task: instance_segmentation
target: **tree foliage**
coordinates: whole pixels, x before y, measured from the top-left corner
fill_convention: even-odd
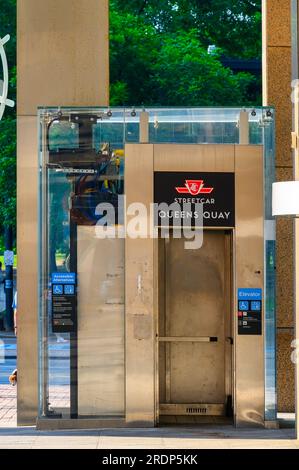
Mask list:
[[[15,227],[16,221],[16,109],[6,108],[2,121],[0,123],[0,237],[3,232],[4,225],[10,225]],[[3,37],[7,34],[10,34],[11,38],[9,42],[5,46],[6,53],[8,60],[10,81],[9,92],[9,98],[16,101],[16,0],[0,0],[0,36]],[[2,70],[0,72],[0,79],[3,78],[1,74]]]
[[[175,105],[179,106],[248,105],[259,105],[260,84],[259,78],[247,73],[235,73],[221,64],[220,56],[248,59],[261,57],[261,0],[110,0],[110,49],[111,105]],[[7,109],[0,125],[0,236],[5,224],[15,225],[16,199],[16,127],[15,110]],[[10,72],[10,84],[9,97],[15,100],[16,90],[16,0],[0,0],[0,36],[11,34],[11,40],[6,46]],[[216,45],[217,53],[210,55],[207,51],[209,45]]]
[[[155,73],[154,78],[156,85],[155,94],[155,102],[161,104],[177,106],[199,106],[224,105],[228,106],[245,103],[247,89],[251,82],[251,78],[248,74],[242,73],[235,75],[229,69],[222,66],[217,56],[208,54],[198,41],[195,30],[188,32],[182,32],[177,36],[171,35],[165,38],[162,43],[158,58],[154,66]]]
[[[246,58],[256,58],[261,56],[261,0],[112,0],[111,4],[113,9],[119,12],[129,13],[143,18],[146,23],[152,25],[160,32],[174,32],[196,30],[198,38],[204,47],[213,44],[221,48],[229,57]]]
[[[0,0],[0,34],[3,38],[6,34],[10,34],[11,38],[10,42],[6,46],[6,52],[9,63],[11,67],[16,66],[16,0]]]
[[[16,210],[16,126],[15,119],[9,116],[1,121],[0,128],[0,222],[1,226],[8,225],[15,226],[16,216],[15,214]]]
[[[233,73],[231,69],[223,66],[219,57],[224,55],[232,57],[237,56],[244,59],[259,57],[261,53],[260,2],[235,0],[216,0],[203,2],[196,0],[110,0],[110,7],[111,105],[178,105],[183,106],[228,105],[259,105],[260,93],[260,79],[248,73]],[[208,54],[208,45],[216,45],[216,53]]]

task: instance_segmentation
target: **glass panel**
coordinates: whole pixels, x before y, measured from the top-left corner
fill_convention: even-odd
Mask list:
[[[125,143],[139,142],[139,122],[142,109],[66,108],[41,108],[39,112],[40,130],[40,367],[40,416],[77,417],[125,416],[124,340],[124,240],[120,238],[103,240],[98,236],[97,227],[103,223],[105,212],[96,208],[100,203],[111,202],[115,209],[115,219],[104,222],[112,228],[121,229],[122,223],[119,196],[124,194]],[[264,146],[265,222],[265,388],[266,396],[265,411],[267,420],[276,419],[275,308],[275,222],[271,215],[271,186],[275,176],[274,145],[274,110],[270,108],[247,109],[249,117],[249,143]],[[240,108],[149,108],[149,143],[235,144],[239,142],[239,122]]]
[[[273,110],[264,111],[263,124],[264,163],[265,214],[264,229],[265,255],[265,285],[264,289],[265,305],[265,420],[276,420],[277,410],[276,381],[276,307],[275,303],[276,295],[276,277],[275,273],[276,255],[276,224],[275,220],[272,216],[272,184],[275,180],[275,130],[274,119],[275,115]],[[269,112],[272,112],[272,119]]]
[[[123,124],[117,122],[114,128],[103,123],[101,114],[72,112],[64,113],[58,110],[52,112],[40,112],[41,130],[40,191],[41,254],[40,262],[40,417],[74,418],[111,416],[118,417],[124,416],[124,239],[103,239],[99,236],[98,227],[103,224],[105,213],[102,204],[110,203],[116,210],[115,220],[109,220],[107,224],[119,228],[123,223],[118,208],[118,197],[124,193],[124,178]]]
[[[59,149],[78,149],[79,145],[79,131],[78,124],[65,121],[54,120],[50,126],[48,135],[49,145],[49,151],[59,151]]]

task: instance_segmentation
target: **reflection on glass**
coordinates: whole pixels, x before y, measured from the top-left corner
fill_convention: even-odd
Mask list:
[[[276,307],[275,303],[276,295],[276,277],[275,273],[276,257],[276,227],[275,220],[272,216],[272,184],[275,180],[275,136],[274,121],[271,121],[266,117],[263,124],[264,164],[264,184],[265,206],[264,236],[265,250],[265,285],[264,289],[265,305],[265,419],[269,421],[276,419],[277,413],[276,374]]]
[[[118,230],[123,224],[118,197],[124,194],[125,143],[139,142],[139,121],[142,110],[114,109],[86,108],[42,108],[38,114],[41,126],[40,191],[40,223],[41,227],[40,280],[40,416],[66,418],[123,417],[125,413],[125,396],[124,345],[125,339],[124,316],[124,239],[103,240],[98,238],[96,228],[106,214],[97,209],[101,203],[110,202],[116,210],[116,219],[111,222]],[[249,110],[249,140],[251,144],[264,144],[265,178],[265,315],[266,319],[265,336],[266,419],[276,419],[275,340],[275,224],[271,216],[271,186],[274,176],[274,120],[264,108]],[[239,142],[239,108],[195,108],[191,109],[149,108],[149,143],[234,144]],[[76,314],[68,317],[67,311],[71,305]]]

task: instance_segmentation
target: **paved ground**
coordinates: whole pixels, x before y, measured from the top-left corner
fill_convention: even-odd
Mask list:
[[[12,387],[9,383],[9,376],[16,367],[17,361],[17,349],[16,338],[13,333],[0,332],[0,427],[7,426],[11,427],[16,426],[16,399],[17,387]],[[66,384],[69,379],[69,369],[68,350],[69,346],[67,342],[58,342],[57,337],[53,337],[49,348],[50,364],[50,374],[51,384],[49,387],[49,400],[51,409],[69,407],[69,388]]]
[[[9,385],[0,385],[0,427],[16,426],[16,409],[17,403],[16,388]]]
[[[240,449],[245,448],[258,449],[299,449],[299,443],[294,440],[294,431],[289,429],[279,430],[262,430],[236,429],[231,426],[211,426],[205,425],[193,427],[167,427],[151,429],[130,429],[83,431],[38,432],[33,428],[0,428],[0,449],[18,449],[22,448],[29,449],[56,449],[60,448],[71,449],[174,449]]]
[[[14,334],[8,333],[0,332],[0,426],[16,426],[16,408],[17,404],[16,395],[17,392],[16,387],[12,387],[9,383],[9,376],[16,367],[16,340]]]
[[[237,429],[229,425],[220,426],[214,425],[163,427],[152,429],[109,429],[82,431],[38,431],[33,427],[16,427],[16,387],[0,385],[0,449],[35,449],[42,448],[53,449],[57,448],[110,449],[120,448],[137,449],[172,449],[176,448],[197,449],[237,449],[241,448],[264,449],[285,448],[290,449],[299,447],[299,443],[294,440],[294,430],[289,428],[276,430]],[[52,395],[58,400],[58,404],[62,404],[63,397],[59,390]],[[287,416],[283,419],[290,424]]]
[[[1,334],[2,348],[0,343],[0,449],[12,449],[23,448],[27,449],[50,448],[66,448],[109,449],[119,448],[138,449],[162,449],[187,448],[191,449],[264,448],[299,448],[299,443],[294,440],[295,435],[292,429],[269,430],[237,429],[232,426],[215,426],[215,425],[164,427],[152,429],[106,429],[90,431],[62,431],[52,432],[38,431],[33,427],[16,427],[16,387],[8,386],[8,375],[15,368],[16,360],[16,345],[14,337],[8,337]],[[69,388],[65,385],[67,376],[68,364],[65,358],[67,351],[67,345],[54,342],[51,348],[53,352],[52,367],[53,376],[59,379],[53,380],[50,389],[50,396],[51,408],[68,406],[69,397],[68,392]],[[284,417],[285,422],[288,417]]]
[[[259,448],[264,449],[285,448],[290,449],[299,447],[299,443],[294,440],[294,430],[289,428],[276,430],[237,429],[229,425],[219,426],[215,425],[163,427],[152,429],[108,429],[84,431],[58,431],[54,432],[38,431],[33,427],[16,427],[16,387],[0,385],[0,449],[21,448],[29,449],[48,448],[61,448],[112,449],[116,448],[143,449],[171,449],[176,448],[197,449],[218,449]],[[63,387],[57,387],[53,392],[52,397],[58,406],[63,406],[65,399]],[[290,426],[289,415],[281,418]]]
[[[3,427],[12,427],[17,425],[17,386],[6,385],[0,384],[0,429]],[[55,386],[50,388],[50,404],[52,409],[61,408],[69,408],[69,387],[61,386]]]

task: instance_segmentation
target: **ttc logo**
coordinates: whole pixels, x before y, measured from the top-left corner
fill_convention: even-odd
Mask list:
[[[185,186],[183,187],[175,187],[176,191],[180,194],[184,194],[188,193],[192,195],[192,196],[196,196],[199,194],[210,194],[215,189],[211,187],[204,187],[204,181],[202,180],[186,180],[185,182]]]

